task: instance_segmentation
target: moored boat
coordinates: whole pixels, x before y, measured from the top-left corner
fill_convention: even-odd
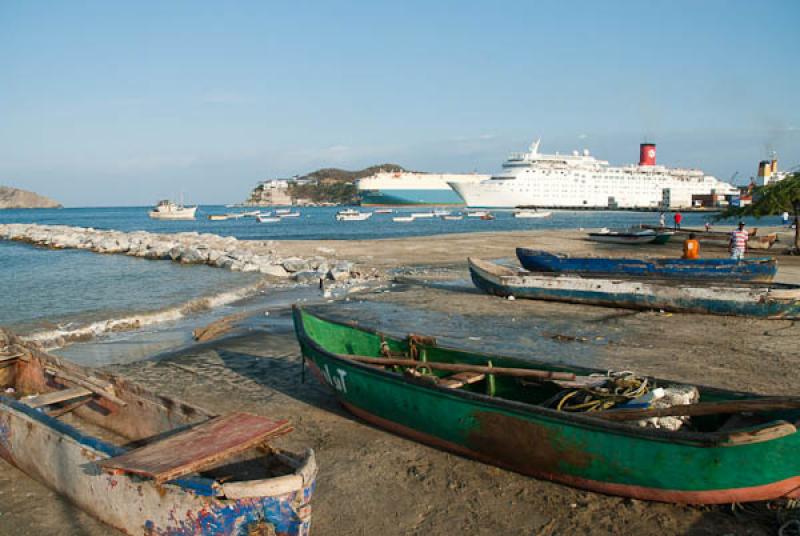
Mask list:
[[[546,218],[552,215],[551,211],[525,210],[516,210],[513,214],[514,218],[534,219],[537,218]]]
[[[195,214],[198,206],[191,207],[187,207],[182,204],[177,204],[169,200],[162,200],[148,213],[149,217],[153,219],[172,220],[191,220],[195,219]]]
[[[336,221],[362,221],[366,220],[372,216],[372,212],[360,212],[354,209],[344,209],[336,213]]]
[[[287,422],[241,413],[218,416],[169,396],[152,393],[140,385],[96,369],[88,369],[44,353],[5,332],[0,334],[0,414],[0,456],[102,521],[129,534],[145,535],[160,534],[203,535],[256,533],[308,535],[310,526],[310,500],[314,489],[317,469],[314,454],[309,448],[303,455],[276,449],[264,452],[260,445],[291,430]]]
[[[413,215],[409,215],[411,216],[397,216],[392,218],[393,223],[394,222],[399,222],[404,223],[411,222],[415,221],[416,217]]]
[[[441,216],[441,219],[447,221],[459,221],[463,219],[463,215],[456,215],[450,214],[452,215],[447,215]]]
[[[283,219],[279,216],[271,216],[267,214],[268,215],[258,215],[256,216],[256,220],[260,223],[276,223],[281,221]]]
[[[782,319],[800,319],[800,286],[780,284],[743,284],[727,283],[715,285],[707,281],[678,281],[587,277],[537,272],[517,272],[509,268],[471,257],[468,262],[472,280],[476,286],[490,294],[553,301],[557,301],[633,309],[652,309],[670,311]]]
[[[212,221],[224,221],[229,219],[229,216],[225,214],[213,214],[208,216],[208,219]]]
[[[726,258],[720,259],[676,259],[670,258],[650,259],[600,257],[572,257],[564,255],[557,255],[544,251],[525,248],[516,248],[516,254],[524,269],[534,272],[550,272],[597,276],[636,277],[649,277],[675,279],[710,279],[724,281],[741,281],[768,282],[772,280],[777,272],[777,260],[771,257],[749,258],[739,261]]]
[[[566,395],[584,389],[600,389],[616,376],[605,371],[589,369],[440,346],[433,337],[412,336],[402,339],[347,323],[328,320],[296,306],[293,312],[296,332],[304,358],[319,380],[333,389],[341,404],[355,415],[379,427],[446,450],[532,476],[598,492],[640,499],[684,503],[730,503],[799,496],[800,482],[800,436],[794,423],[800,418],[799,397],[771,397],[689,385],[652,378],[640,378],[638,385],[648,387],[591,412],[567,411]],[[693,394],[661,410],[638,402],[660,390]],[[654,421],[671,416],[680,422]]]

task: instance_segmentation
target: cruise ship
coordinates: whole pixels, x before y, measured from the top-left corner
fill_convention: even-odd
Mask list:
[[[695,169],[670,168],[656,164],[656,145],[644,142],[640,147],[640,159],[638,165],[615,167],[590,155],[588,149],[582,152],[574,151],[570,154],[544,154],[539,152],[540,139],[530,145],[529,152],[512,153],[503,165],[502,171],[486,180],[478,182],[449,182],[468,207],[497,208],[538,207],[576,209],[644,209],[687,208],[692,206],[692,196],[715,194],[720,196],[738,195],[737,188]]]
[[[444,174],[409,172],[395,172],[381,171],[373,175],[357,180],[356,184],[363,206],[389,205],[460,205],[464,202],[451,188],[449,184],[477,183],[490,178],[490,175],[470,174]]]

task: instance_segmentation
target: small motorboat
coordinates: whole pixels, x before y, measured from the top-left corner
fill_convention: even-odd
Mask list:
[[[486,221],[489,221],[494,220],[497,218],[491,213],[487,213],[480,216],[479,219]]]
[[[518,210],[513,213],[514,218],[524,218],[528,219],[541,218],[546,218],[551,216],[552,212],[548,211],[528,210]]]
[[[336,215],[336,221],[362,221],[366,220],[372,216],[373,212],[360,212],[356,210],[352,209],[346,209],[339,211]]]
[[[451,213],[450,211],[442,209],[435,209],[432,214],[436,217],[442,217],[450,215]]]
[[[415,221],[416,217],[413,215],[409,215],[411,216],[397,216],[392,218],[393,223],[394,222],[411,222]]]
[[[229,219],[229,216],[225,214],[213,214],[208,216],[208,219],[212,221],[224,221]]]
[[[276,215],[280,218],[289,218],[300,217],[300,214],[301,215],[299,211],[289,212],[280,212],[276,211]]]
[[[449,214],[451,215],[447,215],[441,216],[441,219],[447,221],[458,221],[463,219],[463,215],[455,215]]]
[[[261,215],[257,215],[256,220],[260,223],[273,223],[280,222],[281,218],[278,216]]]
[[[471,211],[467,211],[466,214],[467,217],[473,217],[480,218],[489,214],[489,212],[485,210],[473,210]]]
[[[418,213],[414,213],[410,214],[415,218],[432,218],[435,216],[434,212],[419,212]]]
[[[182,204],[177,204],[169,200],[161,200],[149,213],[149,217],[153,219],[172,220],[191,220],[195,219],[195,214],[198,206],[187,207]]]
[[[393,209],[385,208],[378,208],[380,209],[375,209],[374,212],[376,214],[389,214],[393,213]]]

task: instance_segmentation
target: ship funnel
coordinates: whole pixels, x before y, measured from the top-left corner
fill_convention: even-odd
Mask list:
[[[656,145],[652,143],[641,143],[640,146],[640,155],[639,166],[656,166]]]

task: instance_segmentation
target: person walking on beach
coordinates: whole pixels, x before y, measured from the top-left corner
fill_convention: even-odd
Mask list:
[[[683,252],[682,259],[699,259],[699,243],[696,239],[694,233],[690,233],[688,239],[685,240],[683,244]]]
[[[665,216],[664,212],[661,212],[659,216],[659,226],[662,228],[666,227],[665,226]]]
[[[679,230],[681,226],[682,216],[680,212],[676,212],[673,217],[675,226],[675,230]]]
[[[729,249],[731,254],[731,259],[742,260],[744,257],[746,249],[746,245],[749,238],[749,233],[744,229],[745,225],[744,222],[739,222],[737,231],[735,230],[731,233]]]

